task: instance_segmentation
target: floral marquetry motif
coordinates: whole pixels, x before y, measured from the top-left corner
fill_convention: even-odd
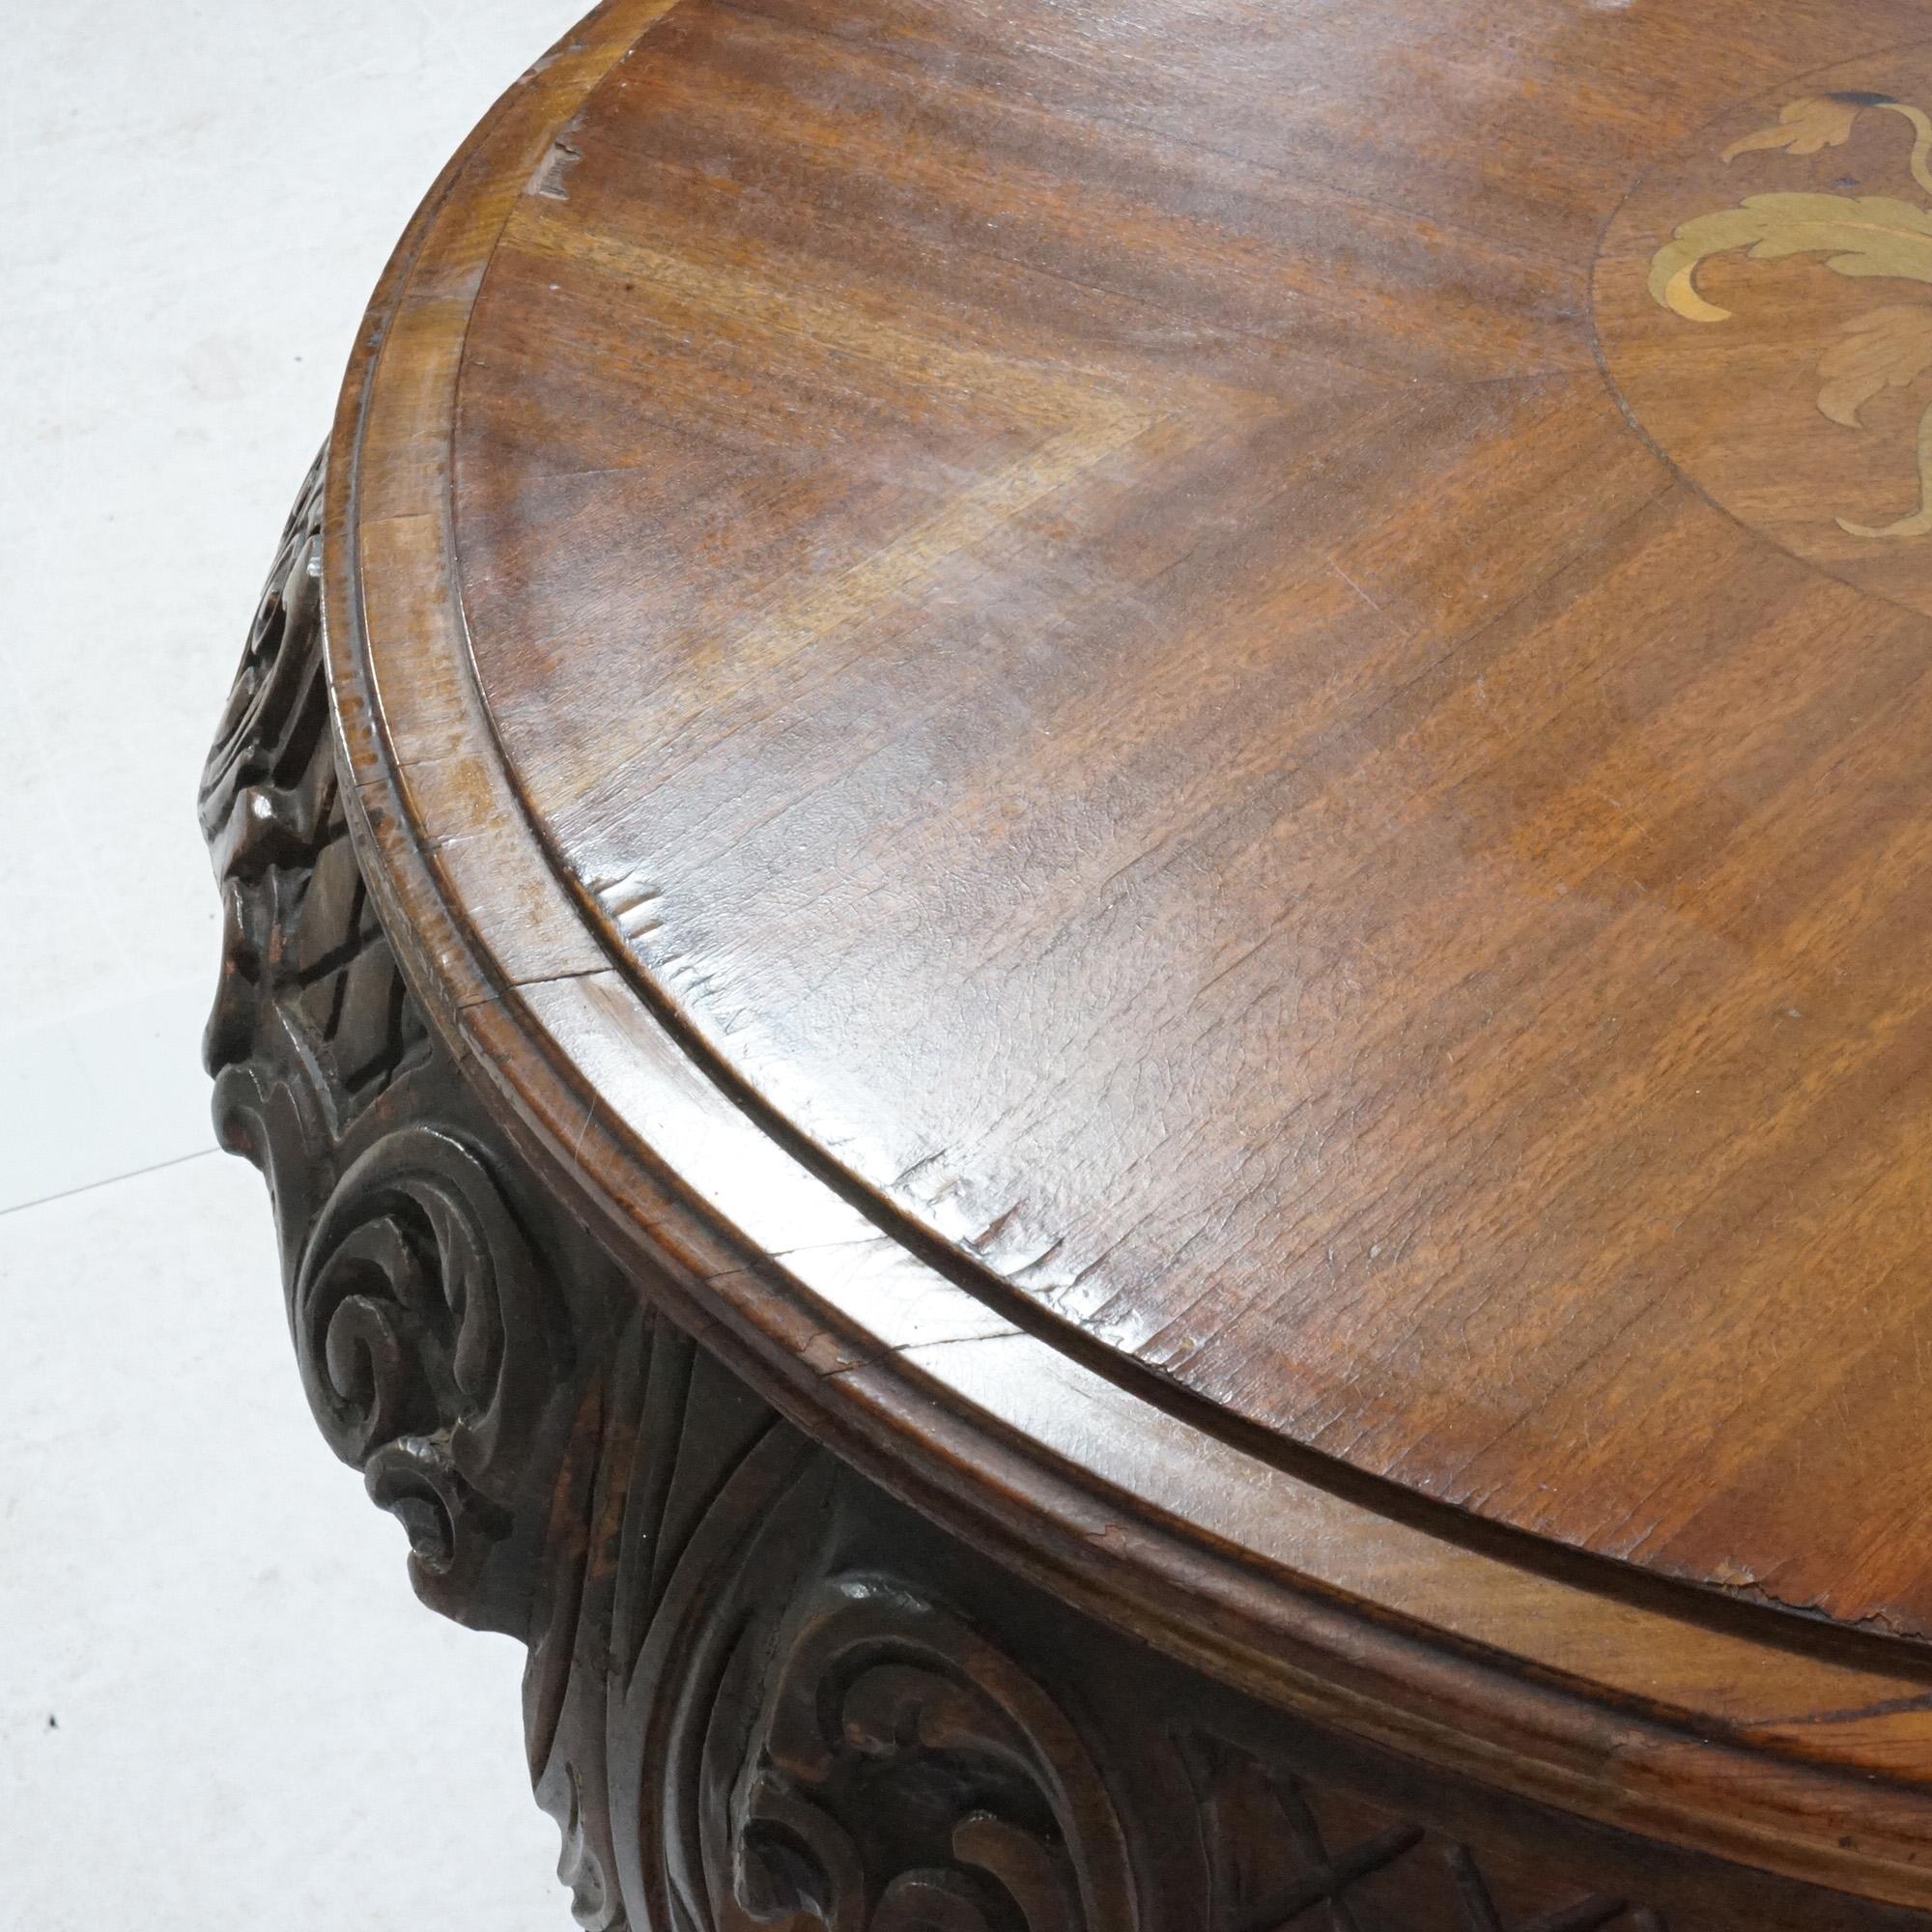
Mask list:
[[[1910,173],[1926,202],[1907,202],[1895,197],[1796,192],[1753,195],[1733,209],[1698,215],[1684,223],[1653,259],[1648,286],[1655,301],[1694,323],[1719,324],[1731,313],[1705,298],[1696,286],[1697,269],[1712,257],[1739,249],[1763,262],[1814,254],[1843,277],[1932,283],[1932,123],[1918,107],[1878,94],[1846,92],[1798,99],[1784,109],[1776,125],[1741,137],[1722,152],[1726,163],[1745,153],[1778,149],[1803,157],[1847,142],[1861,111],[1897,115],[1911,130]],[[1830,420],[1858,429],[1860,409],[1886,386],[1908,387],[1932,365],[1932,298],[1922,305],[1878,307],[1845,322],[1840,340],[1821,356],[1819,409]],[[1918,509],[1879,528],[1839,518],[1847,533],[1862,537],[1913,537],[1932,531],[1932,404],[1928,404],[1918,430],[1921,498]]]
[[[608,0],[507,93],[421,206],[357,331],[332,436],[279,545],[201,792],[224,908],[222,979],[206,1038],[221,1141],[264,1170],[301,1385],[326,1441],[403,1525],[415,1589],[441,1612],[522,1639],[527,1768],[583,1932],[1927,1932],[1932,1925],[1932,1467],[1918,1364],[1932,1331],[1932,43],[1922,1]]]
[[[1806,559],[1922,610],[1932,609],[1932,567],[1918,558],[1932,527],[1932,53],[1913,46],[1830,71],[1771,100],[1733,110],[1644,175],[1611,223],[1597,269],[1597,325],[1611,376],[1638,423],[1687,474],[1729,510]]]

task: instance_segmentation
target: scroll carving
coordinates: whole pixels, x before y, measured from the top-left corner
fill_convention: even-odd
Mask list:
[[[1046,1693],[1009,1658],[961,1623],[886,1576],[831,1577],[809,1592],[793,1616],[757,1726],[758,1742],[730,1803],[728,1842],[714,1849],[717,1881],[728,1880],[730,1907],[759,1927],[821,1926],[829,1932],[1129,1932],[1140,1923],[1119,1816],[1082,1740]]]
[[[588,1932],[1260,1932],[1371,1924],[1402,1932],[1664,1932],[1662,1911],[1600,1881],[1624,1854],[1551,1850],[1522,1828],[1470,1829],[1389,1772],[1202,1682],[997,1573],[802,1438],[713,1356],[663,1319],[507,1146],[428,1025],[384,936],[354,851],[333,763],[319,599],[320,463],[285,530],[202,789],[202,817],[224,891],[225,953],[207,1048],[222,1142],[263,1167],[274,1200],[291,1325],[309,1399],[327,1441],[408,1529],[415,1586],[436,1608],[529,1644],[524,1697],[532,1783],[562,1832],[561,1874]],[[1699,1927],[1827,1925],[1800,1908],[1705,1916]]]
[[[546,1338],[539,1265],[480,1157],[457,1137],[435,1126],[406,1124],[364,1151],[341,1179],[318,1219],[294,1286],[292,1316],[311,1405],[337,1454],[363,1468],[372,1498],[397,1516],[410,1535],[414,1580],[426,1600],[473,1621],[522,1632],[520,1589],[499,1603],[482,1581],[492,1548],[509,1538],[533,1437],[559,1378]]]
[[[372,1494],[405,1524],[418,1592],[456,1618],[524,1634],[529,1551],[513,1551],[520,1497],[549,1406],[561,1395],[565,1321],[468,1099],[436,1047],[379,924],[352,847],[334,767],[322,658],[319,561],[323,463],[316,464],[279,545],[202,787],[201,815],[223,884],[225,935],[221,982],[206,1043],[222,1143],[265,1168],[276,1205],[292,1329],[310,1403],[331,1448],[363,1470]]]

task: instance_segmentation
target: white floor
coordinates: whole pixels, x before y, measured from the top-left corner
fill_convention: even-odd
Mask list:
[[[441,1625],[410,1597],[400,1530],[371,1509],[309,1424],[283,1332],[265,1195],[251,1170],[213,1151],[197,1039],[216,962],[216,905],[193,819],[195,781],[282,517],[322,433],[362,303],[415,200],[489,100],[588,6],[587,0],[0,0],[10,56],[0,73],[0,125],[12,161],[0,198],[0,1931],[388,1932],[440,1925],[497,1932],[568,1924],[552,1829],[531,1804],[522,1765],[517,1646]]]

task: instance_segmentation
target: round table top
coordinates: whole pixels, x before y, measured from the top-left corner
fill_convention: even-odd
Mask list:
[[[613,0],[513,95],[448,174],[395,263],[346,396],[332,486],[331,636],[342,734],[415,965],[529,1137],[748,1350],[808,1364],[828,1412],[912,1360],[978,1463],[1070,1430],[1089,1485],[1146,1480],[1207,1544],[1233,1458],[1536,1569],[1521,1541],[1724,1598],[1723,1613],[1811,1612],[1866,1635],[1932,1634],[1925,1381],[1932,1322],[1932,41],[1918,0],[1469,0],[1308,7],[1253,0]],[[1065,1423],[1043,1361],[1141,1421]],[[1269,1501],[1243,1496],[1240,1534],[1267,1540]]]

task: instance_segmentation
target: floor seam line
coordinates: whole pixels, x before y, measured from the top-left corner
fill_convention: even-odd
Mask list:
[[[219,1146],[210,1146],[159,1161],[67,1188],[32,1200],[15,1203],[0,1208],[0,1219],[57,1202],[71,1199],[122,1181],[144,1177],[221,1152]]]

